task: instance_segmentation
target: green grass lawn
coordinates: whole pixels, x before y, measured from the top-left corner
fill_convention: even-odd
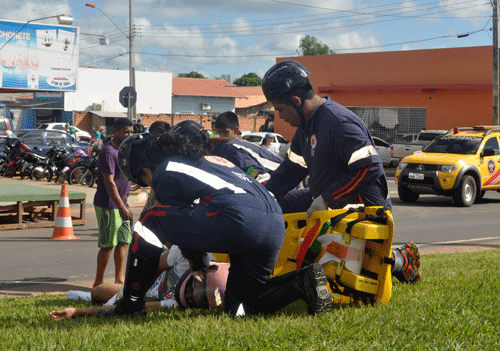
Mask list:
[[[407,285],[394,281],[392,298],[389,304],[372,307],[362,306],[335,306],[332,312],[320,317],[309,317],[305,311],[305,305],[297,303],[276,315],[262,317],[233,318],[217,312],[196,310],[186,311],[170,310],[151,313],[146,318],[101,320],[93,318],[84,318],[57,322],[49,319],[48,312],[53,309],[60,309],[70,306],[88,307],[90,305],[67,300],[65,296],[45,296],[25,298],[0,298],[0,350],[116,350],[121,349],[144,350],[393,350],[500,350],[500,280],[498,266],[500,259],[500,249],[479,252],[422,256],[422,266],[423,280],[416,285]]]

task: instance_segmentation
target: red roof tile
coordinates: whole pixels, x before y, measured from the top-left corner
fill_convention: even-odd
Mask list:
[[[231,83],[224,80],[218,79],[187,78],[181,77],[173,77],[172,86],[172,95],[193,96],[222,97],[243,97],[240,93],[233,89],[234,85]]]
[[[267,102],[262,90],[261,86],[252,86],[248,87],[238,87],[232,88],[245,97],[241,98],[236,98],[235,105],[236,108],[247,108],[255,106],[260,105]]]

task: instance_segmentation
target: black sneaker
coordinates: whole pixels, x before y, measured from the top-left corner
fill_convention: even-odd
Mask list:
[[[128,300],[119,299],[115,307],[111,309],[107,309],[99,310],[97,314],[97,318],[111,318],[117,316],[125,316],[129,317],[144,316],[147,314],[144,301],[140,302],[135,302]]]
[[[308,313],[311,315],[319,315],[332,310],[332,301],[330,293],[327,286],[327,277],[321,265],[316,263],[305,268],[305,274],[303,279],[305,298],[308,308]]]

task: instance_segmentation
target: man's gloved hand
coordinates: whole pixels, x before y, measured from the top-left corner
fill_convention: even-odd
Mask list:
[[[306,218],[310,217],[311,214],[316,211],[323,211],[328,210],[328,207],[321,195],[318,196],[318,197],[314,199],[314,200],[309,208],[306,213]]]

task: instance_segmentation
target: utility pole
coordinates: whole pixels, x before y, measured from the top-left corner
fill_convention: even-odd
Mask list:
[[[129,60],[129,86],[136,90],[135,73],[135,56],[134,35],[133,12],[133,0],[129,0]],[[128,117],[133,123],[137,123],[137,115],[136,104],[128,109]]]
[[[492,120],[492,125],[499,125],[499,59],[499,55],[498,38],[499,40],[498,31],[498,0],[492,0],[493,8],[493,65],[493,97]]]

